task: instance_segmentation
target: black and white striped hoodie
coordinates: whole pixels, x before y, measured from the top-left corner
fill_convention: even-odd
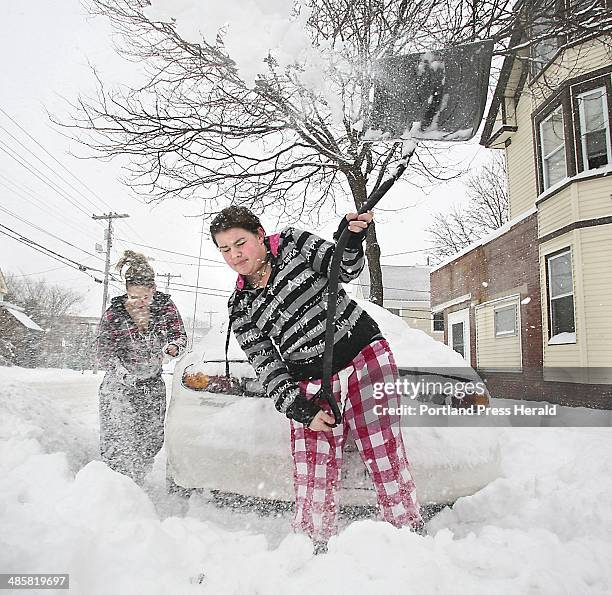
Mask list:
[[[321,378],[323,361],[328,275],[335,244],[308,232],[289,227],[279,233],[266,238],[268,257],[271,261],[272,271],[267,285],[260,289],[251,288],[242,276],[238,277],[236,288],[228,303],[231,328],[254,369],[268,396],[272,398],[278,411],[307,425],[321,408],[300,396],[297,384],[299,380]],[[333,374],[342,369],[367,345],[381,336],[375,321],[365,312],[339,287],[335,327]],[[340,282],[348,282],[358,277],[365,263],[362,241],[365,234],[352,234],[343,256],[340,271]]]

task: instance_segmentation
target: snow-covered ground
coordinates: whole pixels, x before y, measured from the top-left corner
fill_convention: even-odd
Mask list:
[[[80,595],[217,593],[362,593],[569,594],[612,592],[612,430],[608,428],[502,428],[503,476],[473,496],[460,499],[452,509],[445,509],[429,523],[426,538],[369,519],[353,522],[331,541],[328,555],[313,557],[308,539],[290,533],[288,514],[262,518],[252,513],[217,508],[203,496],[185,500],[165,495],[163,451],[143,489],[97,461],[97,387],[103,376],[62,370],[28,370],[0,367],[0,573],[21,572],[70,573],[70,593]],[[206,574],[203,585],[191,584],[188,578],[202,572]]]

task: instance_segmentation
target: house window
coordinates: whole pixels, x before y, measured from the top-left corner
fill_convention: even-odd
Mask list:
[[[540,123],[540,136],[544,189],[548,188],[566,177],[567,173],[566,164],[564,130],[563,107],[560,105]]]
[[[496,337],[502,336],[517,335],[517,308],[515,304],[496,308],[494,312],[494,329]]]
[[[563,182],[584,171],[593,176],[606,174],[602,169],[612,165],[612,145],[610,125],[612,121],[612,81],[610,74],[612,67],[607,67],[604,74],[597,76],[585,75],[565,84],[555,96],[533,115],[534,129],[536,137],[538,168],[538,193],[542,193],[553,186],[561,187]]]
[[[433,327],[433,331],[439,331],[443,332],[445,329],[444,312],[438,312],[433,314],[433,322],[432,320]]]
[[[559,45],[557,37],[553,36],[547,37],[556,25],[555,18],[556,12],[556,8],[554,0],[551,2],[534,2],[534,8],[533,23],[531,27],[531,39],[534,40],[530,46],[531,62],[531,74],[533,78],[550,62],[557,52]]]
[[[549,307],[549,338],[552,339],[566,333],[571,335],[563,335],[569,343],[572,340],[571,334],[574,334],[573,338],[575,342],[574,299],[571,250],[569,249],[555,255],[547,257],[546,264],[547,272]]]
[[[581,94],[577,96],[580,125],[580,139],[584,170],[592,170],[606,165],[612,161],[608,108],[605,87],[600,87]]]

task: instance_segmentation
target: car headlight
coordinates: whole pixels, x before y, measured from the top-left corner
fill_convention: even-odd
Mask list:
[[[184,387],[197,391],[204,391],[217,394],[240,395],[244,393],[243,382],[239,379],[222,375],[212,375],[206,374],[200,371],[196,372],[190,372],[186,369],[182,377],[182,383]]]
[[[194,390],[205,390],[208,386],[210,381],[209,376],[201,372],[190,373],[185,371],[182,378],[182,382],[185,387],[190,388]]]

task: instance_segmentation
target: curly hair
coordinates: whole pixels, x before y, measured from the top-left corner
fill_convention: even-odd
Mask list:
[[[257,234],[260,228],[263,228],[259,218],[246,207],[236,206],[231,206],[222,210],[212,221],[210,227],[210,233],[214,243],[217,245],[215,235],[220,232],[226,231],[233,228],[241,228],[253,233]]]
[[[116,269],[124,278],[126,283],[126,287],[131,286],[141,286],[149,288],[155,287],[155,273],[146,256],[142,254],[130,250],[126,250],[121,258],[116,265]],[[123,273],[122,270],[127,264],[127,268]]]

